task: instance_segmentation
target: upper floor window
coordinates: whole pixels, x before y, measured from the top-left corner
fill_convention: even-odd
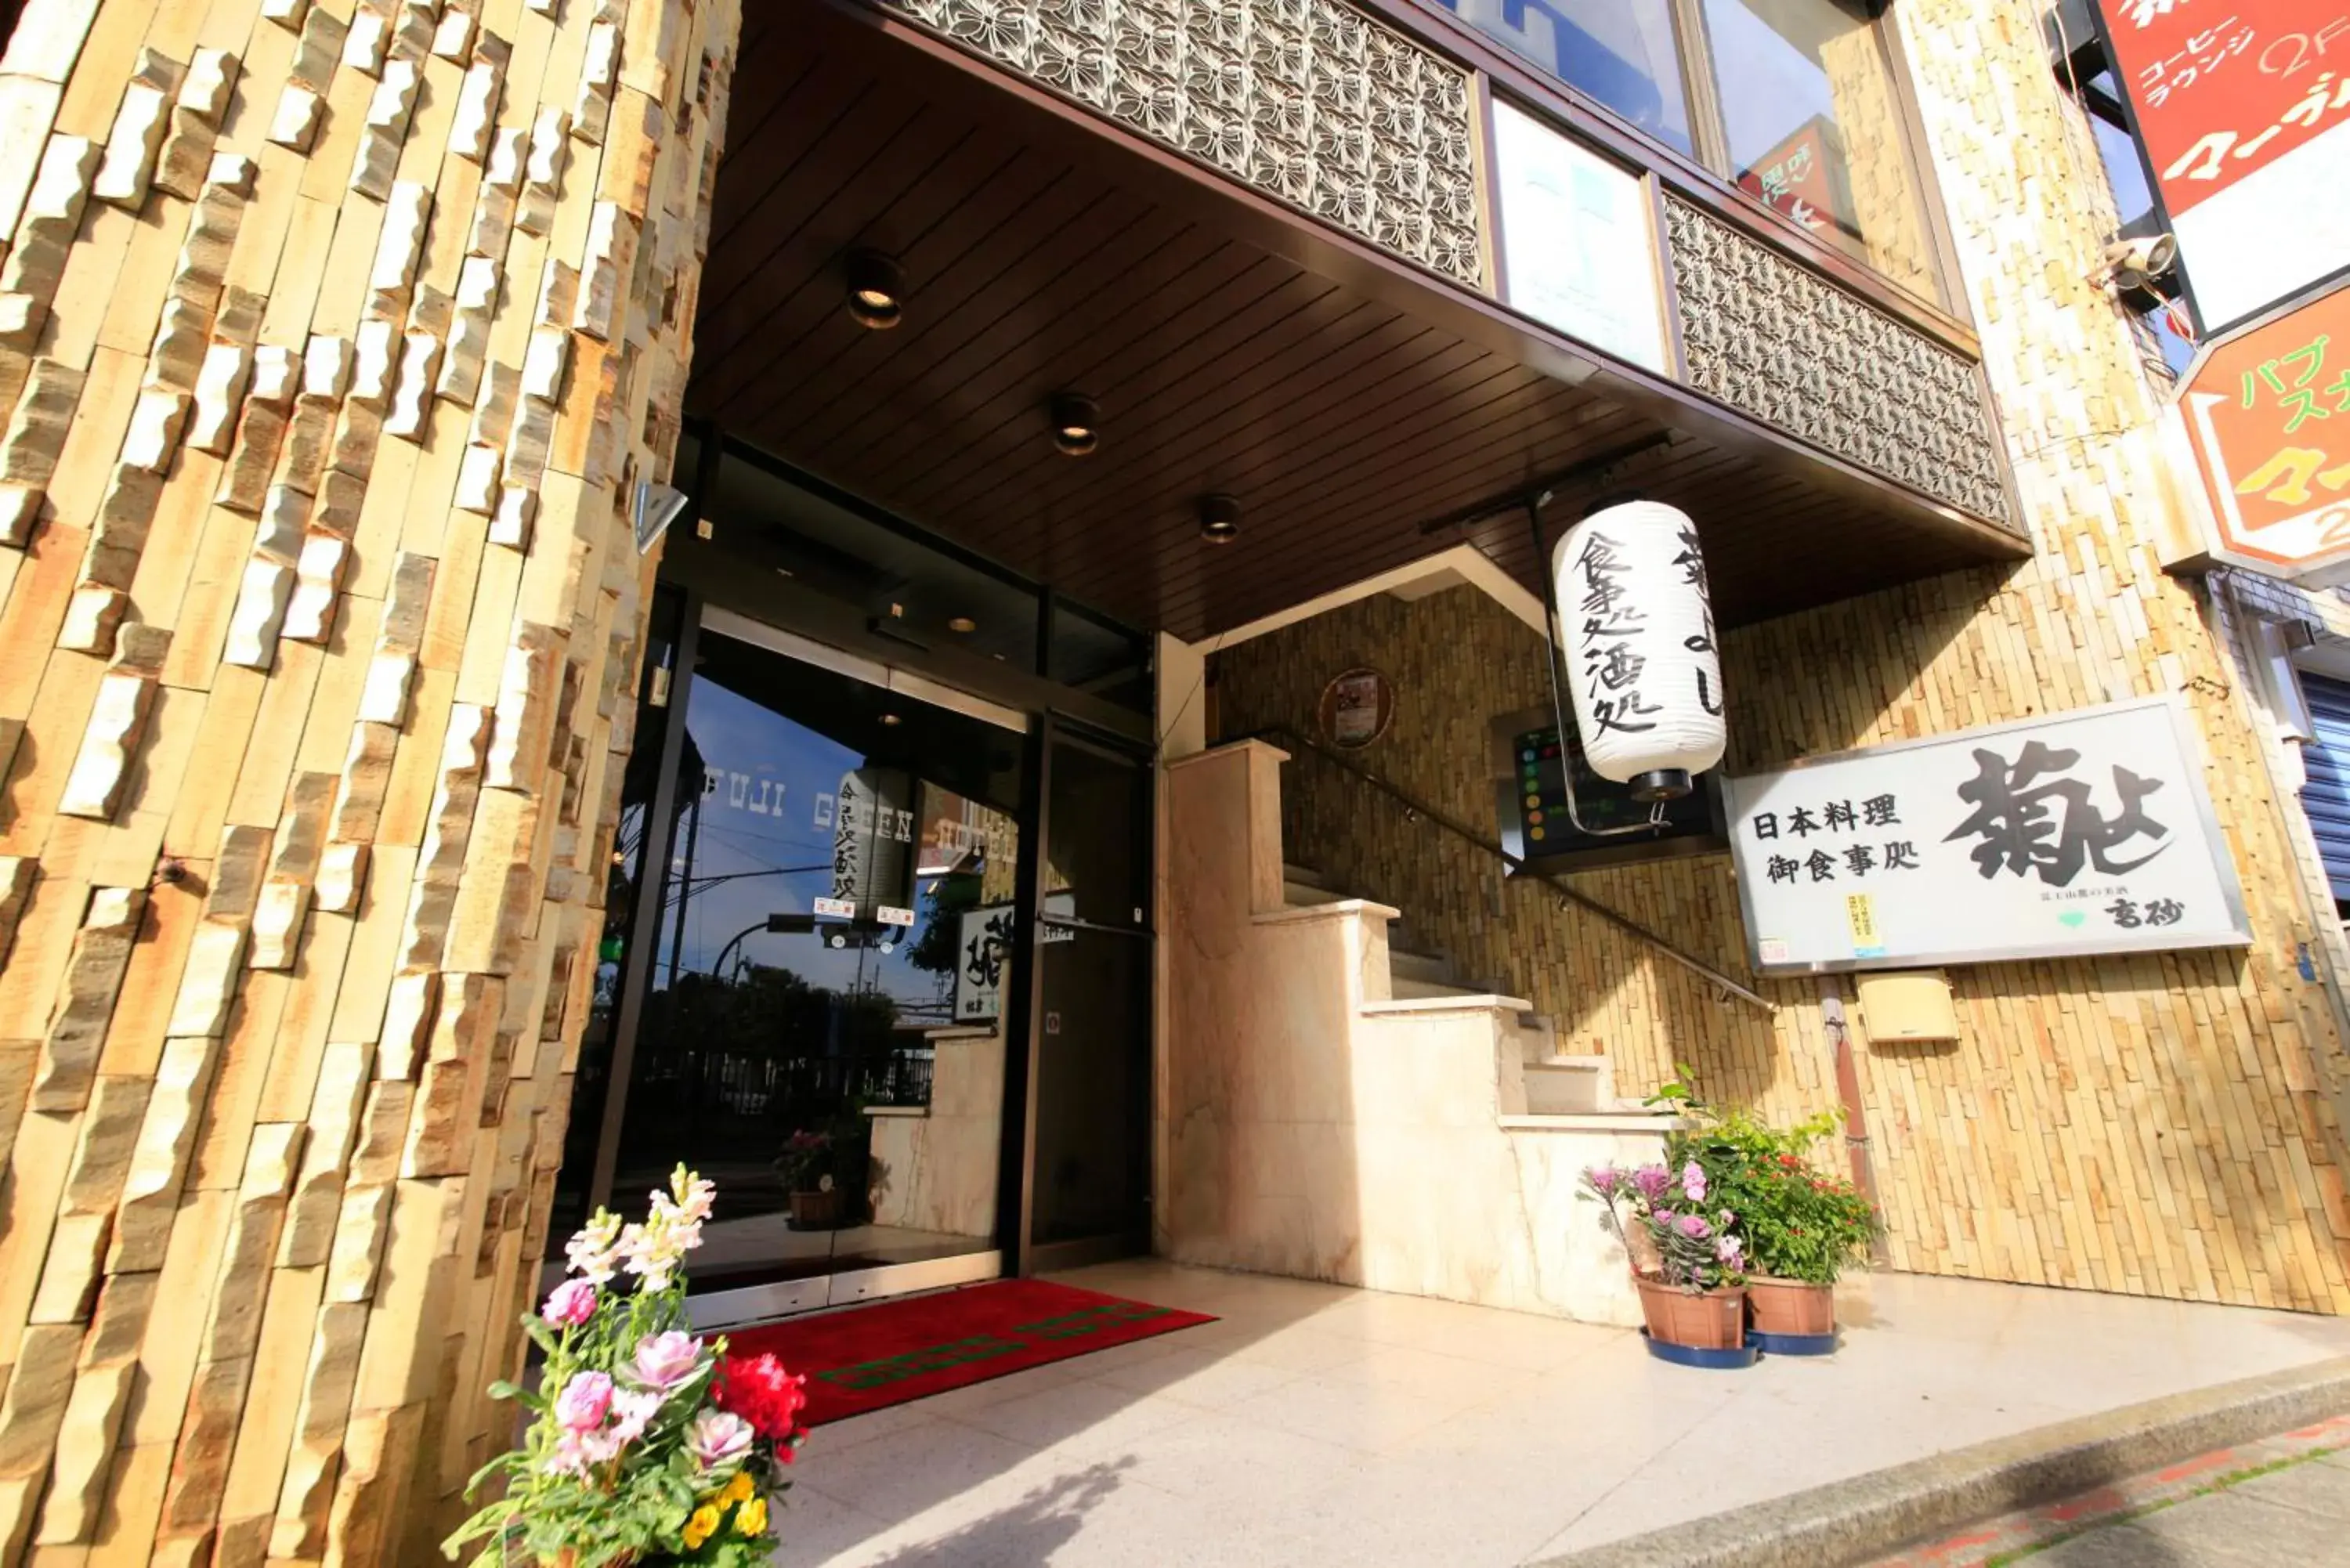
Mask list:
[[[1671,0],[1439,0],[1463,21],[1685,155],[1695,153]]]
[[[1707,164],[1771,210],[1927,299],[1944,300],[1902,93],[1872,0],[1434,0],[1471,26],[1671,148]]]
[[[1929,296],[1936,294],[1932,254],[1897,83],[1875,22],[1856,0],[1704,0],[1703,12],[1731,177],[1736,183],[1800,225],[1845,249],[1895,281]]]

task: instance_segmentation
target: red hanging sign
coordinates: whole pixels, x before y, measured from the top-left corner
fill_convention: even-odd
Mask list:
[[[2350,264],[2350,233],[2340,213],[2342,177],[2350,168],[2350,0],[2100,0],[2113,73],[2128,97],[2149,170],[2186,257],[2188,275],[2209,329],[2240,319]]]
[[[2116,73],[2131,93],[2147,151],[2173,218],[2350,119],[2350,7],[2342,0],[2105,0]]]

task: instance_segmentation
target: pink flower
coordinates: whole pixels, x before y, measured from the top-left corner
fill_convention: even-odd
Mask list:
[[[610,1436],[616,1446],[624,1446],[639,1439],[666,1400],[666,1396],[659,1390],[621,1390],[614,1396],[611,1406],[613,1419]]]
[[[549,1473],[582,1476],[592,1466],[608,1462],[617,1456],[619,1445],[607,1433],[567,1431],[560,1435],[555,1450],[544,1464]]]
[[[1738,1237],[1724,1234],[1718,1240],[1716,1251],[1718,1261],[1726,1268],[1735,1271],[1742,1267],[1742,1245]]]
[[[548,1297],[542,1310],[542,1316],[547,1323],[563,1327],[577,1326],[591,1320],[598,1303],[598,1293],[594,1284],[584,1279],[572,1279],[562,1282]]]
[[[712,1469],[737,1459],[749,1451],[754,1438],[754,1428],[740,1417],[725,1411],[704,1409],[691,1423],[686,1436],[687,1448],[704,1469]]]
[[[1586,1173],[1586,1179],[1594,1191],[1604,1198],[1611,1198],[1623,1178],[1623,1174],[1611,1166],[1603,1165],[1590,1168]]]
[[[1641,1197],[1653,1203],[1666,1191],[1671,1180],[1670,1175],[1662,1164],[1653,1164],[1638,1168],[1631,1173],[1630,1180]]]
[[[1681,1215],[1676,1222],[1682,1235],[1692,1240],[1703,1240],[1712,1234],[1712,1228],[1701,1215],[1691,1213]]]
[[[1701,1201],[1706,1197],[1707,1182],[1703,1170],[1696,1162],[1692,1161],[1686,1164],[1680,1177],[1680,1183],[1685,1195],[1691,1202]]]
[[[691,1379],[702,1366],[703,1342],[681,1331],[674,1330],[646,1336],[639,1342],[634,1355],[632,1368],[636,1380],[646,1386],[666,1392]]]
[[[614,1389],[612,1379],[602,1372],[583,1372],[575,1375],[557,1396],[553,1410],[558,1425],[569,1432],[584,1434],[601,1425],[610,1408]]]

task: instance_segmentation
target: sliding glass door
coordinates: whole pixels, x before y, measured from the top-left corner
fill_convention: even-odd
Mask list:
[[[626,944],[640,948],[629,1038],[610,1063],[620,1093],[603,1154],[612,1203],[626,1210],[681,1160],[717,1180],[720,1193],[692,1277],[714,1320],[761,1315],[995,1272],[1004,1052],[1003,978],[1022,838],[1017,815],[1028,757],[1023,718],[715,611],[704,618],[676,692],[666,860],[651,870]]]
[[[1083,735],[1055,719],[1045,729],[1043,846],[1032,1029],[1035,1071],[1025,1272],[1145,1251],[1149,1246],[1151,934],[1150,771],[1147,760]]]

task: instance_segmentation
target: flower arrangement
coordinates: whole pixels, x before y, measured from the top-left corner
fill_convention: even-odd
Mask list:
[[[1850,1179],[1823,1174],[1794,1152],[1782,1152],[1752,1168],[1746,1181],[1752,1214],[1754,1272],[1772,1277],[1820,1285],[1834,1284],[1845,1270],[1866,1261],[1879,1227],[1874,1209]]]
[[[535,1412],[519,1447],[494,1459],[473,1478],[468,1495],[502,1480],[504,1493],[480,1509],[442,1547],[451,1557],[481,1542],[474,1565],[517,1557],[574,1568],[625,1568],[659,1562],[758,1568],[773,1551],[771,1501],[786,1485],[780,1473],[806,1435],[796,1419],[805,1404],[804,1378],[788,1375],[774,1356],[729,1357],[723,1338],[697,1338],[686,1325],[684,1262],[712,1210],[715,1186],[679,1166],[669,1191],[656,1191],[641,1225],[600,1210],[565,1248],[569,1275],[522,1324],[545,1358],[535,1391],[502,1380],[490,1390]]]
[[[1604,1202],[1608,1224],[1629,1252],[1634,1249],[1622,1210],[1629,1210],[1632,1222],[1645,1236],[1657,1262],[1657,1277],[1665,1284],[1687,1292],[1700,1293],[1742,1283],[1745,1268],[1744,1243],[1732,1228],[1739,1217],[1721,1204],[1701,1166],[1688,1161],[1678,1172],[1660,1163],[1625,1171],[1606,1164],[1586,1170],[1583,1186]]]
[[[1704,1102],[1689,1087],[1686,1067],[1681,1079],[1663,1085],[1650,1103],[1669,1105],[1693,1125],[1667,1140],[1667,1158],[1700,1168],[1723,1200],[1742,1216],[1752,1274],[1818,1285],[1833,1284],[1845,1270],[1866,1261],[1879,1227],[1875,1210],[1851,1179],[1821,1169],[1812,1162],[1818,1147],[1844,1125],[1841,1110],[1825,1110],[1786,1127],[1777,1127],[1745,1108],[1720,1109]]]
[[[831,1133],[822,1130],[799,1129],[789,1135],[776,1166],[786,1192],[812,1192],[827,1189],[832,1185],[834,1147]]]

